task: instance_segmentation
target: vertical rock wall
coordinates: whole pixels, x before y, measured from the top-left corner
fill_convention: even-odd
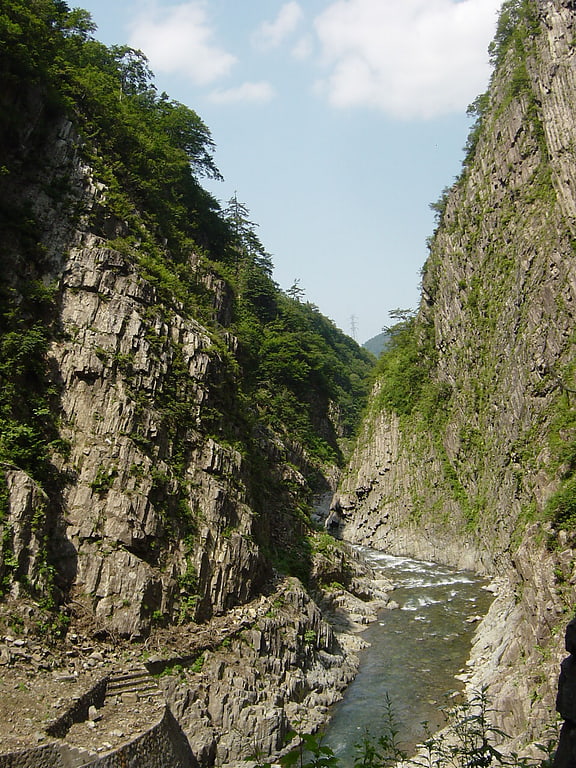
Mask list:
[[[208,618],[257,595],[269,573],[258,544],[270,533],[273,507],[278,531],[285,523],[282,492],[262,515],[266,492],[246,443],[267,463],[267,478],[272,484],[288,470],[284,463],[290,459],[293,484],[303,486],[306,457],[262,430],[256,437],[243,424],[236,375],[230,362],[236,350],[236,339],[220,327],[217,334],[200,325],[169,289],[170,276],[149,275],[141,263],[147,256],[132,239],[128,245],[128,225],[107,211],[107,187],[95,181],[82,144],[68,121],[61,120],[42,136],[42,147],[33,148],[44,164],[35,168],[28,157],[26,183],[9,179],[12,198],[33,211],[35,232],[42,246],[42,262],[35,275],[18,240],[6,244],[14,271],[9,274],[15,294],[30,276],[52,286],[54,302],[49,322],[54,333],[46,361],[59,440],[51,459],[52,484],[47,498],[25,473],[5,467],[9,517],[1,522],[4,569],[8,584],[14,578],[27,580],[36,588],[72,599],[75,612],[87,617],[93,631],[111,632],[134,638],[146,636],[152,626]],[[191,250],[188,267],[197,271],[198,293],[211,305],[215,323],[230,322],[232,296],[224,281],[198,268],[198,255]],[[66,194],[57,199],[47,191],[66,178]],[[34,103],[34,126],[43,125],[42,100]],[[40,564],[51,567],[48,582],[40,576]]]
[[[69,252],[61,283],[60,315],[64,340],[52,346],[52,361],[62,385],[62,419],[65,435],[72,447],[66,466],[74,478],[64,492],[67,523],[66,535],[75,550],[68,569],[78,594],[92,601],[97,617],[123,634],[140,634],[157,611],[167,617],[187,613],[191,619],[201,607],[205,614],[222,611],[238,600],[248,599],[262,575],[257,548],[252,542],[254,516],[248,504],[241,454],[200,433],[203,408],[210,406],[209,381],[220,374],[222,363],[205,329],[175,312],[165,319],[156,289],[140,277],[126,258],[97,237],[89,236]],[[183,400],[192,423],[177,424],[168,410]],[[195,604],[189,602],[194,595],[180,595],[180,583],[194,580]],[[173,378],[176,365],[180,370],[178,381]]]

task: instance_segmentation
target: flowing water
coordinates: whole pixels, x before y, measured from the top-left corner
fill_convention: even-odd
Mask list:
[[[485,615],[492,599],[483,582],[473,574],[426,562],[392,556],[365,548],[358,548],[374,569],[396,585],[390,599],[399,604],[397,609],[384,609],[377,620],[361,634],[372,645],[362,652],[359,673],[347,690],[344,698],[335,708],[323,742],[333,749],[344,768],[352,766],[355,753],[354,744],[359,742],[367,731],[377,738],[385,717],[387,695],[390,700],[402,747],[408,751],[425,736],[424,721],[433,729],[444,724],[441,707],[448,705],[450,693],[462,687],[454,677],[464,666],[469,654],[475,623],[466,619]]]

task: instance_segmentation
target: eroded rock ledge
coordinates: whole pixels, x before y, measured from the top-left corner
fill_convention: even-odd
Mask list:
[[[3,680],[10,682],[11,694],[3,701],[0,765],[26,765],[9,762],[8,753],[33,754],[40,745],[44,760],[51,760],[48,746],[56,735],[63,750],[74,749],[94,759],[94,765],[115,766],[114,757],[125,753],[127,744],[147,734],[152,722],[165,736],[166,718],[172,718],[190,755],[191,766],[238,765],[258,749],[265,755],[277,755],[286,749],[286,735],[295,727],[313,731],[326,721],[329,706],[339,699],[358,669],[357,651],[366,645],[358,633],[386,603],[390,585],[382,580],[372,583],[371,575],[356,559],[353,589],[360,597],[337,585],[326,591],[318,606],[295,577],[283,579],[267,594],[203,625],[191,625],[152,633],[145,646],[99,642],[70,633],[55,655],[39,657],[41,645],[31,639],[4,638],[0,645]],[[30,718],[10,717],[14,712],[29,712]],[[70,708],[70,696],[80,702]]]

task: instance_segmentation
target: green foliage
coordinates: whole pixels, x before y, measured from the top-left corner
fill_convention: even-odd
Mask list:
[[[513,47],[517,49],[523,47],[526,37],[538,34],[539,28],[536,5],[530,0],[506,0],[502,5],[499,16],[495,36],[489,47],[489,51],[491,63],[497,67],[502,63],[508,51]]]
[[[193,673],[200,673],[203,669],[205,658],[203,653],[200,653],[192,662],[166,664],[160,673],[153,675],[158,678],[162,678],[174,675],[179,677],[184,681],[186,677],[185,670],[187,669]]]
[[[183,665],[179,663],[175,663],[166,665],[163,670],[158,674],[154,676],[161,678],[168,677],[174,675],[180,677],[181,679],[185,679],[185,674]]]
[[[196,673],[200,673],[203,668],[205,659],[204,654],[200,654],[193,662],[190,667],[191,672]]]
[[[1,532],[0,545],[0,596],[5,595],[9,590],[12,583],[16,577],[19,564],[13,550],[13,528],[5,524]]]
[[[307,630],[304,635],[304,641],[307,646],[315,647],[317,638],[315,630]]]
[[[53,333],[50,322],[43,319],[53,308],[52,294],[37,281],[27,281],[21,285],[19,292],[4,284],[0,289],[0,460],[13,464],[26,471],[41,484],[49,483],[54,474],[49,457],[50,444],[59,439],[54,403],[56,393],[49,381],[46,360],[47,348]],[[0,265],[5,273],[11,268],[8,259],[0,257]]]
[[[331,748],[322,744],[322,739],[312,734],[301,734],[289,733],[288,738],[298,737],[298,745],[287,754],[279,758],[278,763],[284,768],[288,768],[295,766],[298,768],[338,768],[339,762]],[[267,763],[257,762],[256,768],[271,768],[271,764]],[[258,754],[252,758],[258,760]]]
[[[436,225],[439,225],[445,212],[448,200],[449,195],[451,188],[449,187],[445,187],[442,192],[440,198],[435,202],[430,204],[430,209],[434,212]]]
[[[200,596],[198,593],[198,574],[192,559],[194,551],[194,539],[193,534],[189,533],[184,539],[185,551],[185,570],[177,577],[177,581],[180,593],[178,624],[184,624],[194,620],[196,616],[196,612]],[[184,528],[187,523],[184,520]]]
[[[183,574],[178,577],[178,585],[183,592],[189,595],[193,595],[196,593],[198,585],[198,578],[195,566],[190,560],[187,560],[186,568]]]
[[[71,620],[69,616],[59,610],[53,605],[49,606],[44,606],[47,611],[44,620],[40,622],[36,629],[37,633],[42,636],[45,642],[49,643],[57,643],[65,637],[69,627]]]
[[[342,551],[342,543],[326,532],[322,531],[310,536],[312,552],[330,555],[336,551]]]
[[[388,768],[406,760],[408,756],[401,746],[398,739],[399,729],[389,694],[386,691],[385,696],[383,728],[381,735],[377,739],[366,732],[361,741],[355,745],[357,754],[354,761],[354,768]]]
[[[164,621],[165,617],[163,612],[161,610],[157,609],[152,612],[151,619],[152,624],[157,625],[161,625]]]
[[[488,768],[492,766],[506,766],[513,768],[543,766],[547,765],[547,761],[530,760],[515,753],[506,754],[494,745],[506,738],[506,734],[500,729],[492,725],[490,720],[491,707],[486,688],[473,692],[471,698],[463,703],[444,708],[447,725],[445,729],[436,734],[430,734],[424,744],[423,756],[412,760],[412,764],[416,765],[420,768]]]
[[[90,483],[90,487],[93,492],[100,497],[105,496],[113,485],[114,480],[118,475],[118,469],[116,465],[108,467],[100,465],[95,476],[94,480]]]
[[[467,111],[468,116],[473,117],[474,121],[470,129],[464,149],[464,159],[463,163],[465,167],[469,165],[474,157],[477,145],[483,130],[485,116],[487,113],[490,101],[488,92],[478,96],[472,104],[468,106]]]
[[[390,330],[390,340],[387,348],[381,356],[377,368],[379,387],[375,402],[379,408],[385,408],[401,416],[409,416],[421,400],[429,378],[432,362],[420,342],[416,318],[410,317],[393,326]]]
[[[559,528],[572,531],[576,529],[576,475],[571,475],[549,499],[546,504],[545,513]]]
[[[552,522],[555,528],[573,531],[576,530],[576,408],[574,404],[574,383],[576,363],[571,362],[561,371],[559,376],[554,377],[557,396],[550,408],[551,418],[548,437],[551,459],[549,466],[550,471],[559,481],[559,486],[547,501],[544,511],[545,517]]]
[[[47,82],[59,56],[59,41],[66,46],[87,35],[91,27],[86,12],[69,12],[66,5],[48,0],[7,0],[0,10],[0,74],[3,84],[0,102],[0,230],[3,245],[0,257],[0,268],[3,278],[0,288],[0,460],[14,465],[25,471],[46,488],[54,489],[61,480],[49,460],[52,448],[65,449],[58,433],[57,391],[50,379],[47,363],[47,348],[56,335],[55,287],[44,282],[46,252],[39,240],[40,226],[29,203],[14,191],[14,182],[29,173],[19,154],[26,135],[29,163],[38,162],[34,154],[39,133],[44,129],[43,119],[51,121],[56,95],[46,96],[46,110],[38,110],[34,121],[25,106],[47,92]],[[32,123],[36,130],[29,136]]]
[[[0,15],[0,38],[3,42],[0,58],[0,75],[6,85],[5,98],[10,99],[20,90],[27,89],[36,82],[55,109],[74,113],[76,123],[88,140],[87,149],[97,173],[109,188],[107,199],[108,212],[99,220],[103,226],[112,212],[122,220],[135,221],[137,208],[147,227],[169,243],[176,253],[180,252],[186,240],[220,250],[229,239],[229,230],[219,214],[219,204],[199,185],[198,177],[220,178],[212,158],[214,146],[208,129],[194,111],[162,94],[158,96],[145,55],[126,46],[107,47],[92,38],[95,27],[86,11],[71,10],[61,0],[7,0]],[[9,148],[17,143],[19,130],[27,117],[9,103],[1,110],[0,137]],[[202,224],[202,244],[195,238],[200,220]]]
[[[269,418],[274,429],[292,435],[321,462],[341,460],[338,436],[348,437],[355,433],[367,398],[373,361],[369,354],[343,333],[312,304],[306,303],[281,292],[272,280],[270,257],[263,248],[248,217],[249,211],[234,197],[227,210],[228,220],[236,234],[235,260],[239,301],[235,329],[240,342],[239,360],[245,375],[244,379],[246,391],[260,417]]]
[[[197,176],[220,177],[212,159],[213,143],[208,129],[195,112],[179,103],[168,99],[166,94],[157,95],[146,60],[142,53],[126,47],[115,46],[109,49],[91,39],[75,51],[64,81],[64,91],[76,112],[79,121],[99,151],[92,159],[106,184],[117,194],[108,200],[120,218],[134,219],[134,204],[144,219],[147,228],[167,240],[175,255],[181,252],[187,239],[195,240],[200,220],[205,234],[212,236],[197,244],[223,244],[228,238],[227,228],[218,216],[219,205],[199,184]],[[100,155],[105,158],[105,166],[99,160]]]
[[[195,619],[199,598],[198,594],[181,598],[178,619],[178,624],[185,624],[194,620]]]
[[[305,585],[309,584],[310,576],[312,565],[311,546],[308,538],[301,533],[292,541],[282,546],[272,548],[269,554],[272,563],[276,570],[282,574],[296,577]]]
[[[510,768],[550,768],[552,748],[556,741],[556,735],[552,734],[549,744],[537,745],[546,757],[540,760],[522,757],[515,753],[505,753],[496,747],[506,736],[502,730],[490,724],[491,705],[485,688],[473,692],[469,700],[443,709],[446,719],[447,726],[437,733],[429,733],[417,756],[409,758],[398,741],[398,729],[390,698],[386,692],[386,705],[381,737],[376,738],[368,733],[355,745],[356,753],[354,768],[390,768],[398,764],[413,768],[490,768],[495,765]],[[277,761],[282,766],[296,766],[300,768],[337,768],[341,764],[331,748],[322,744],[322,738],[311,734],[297,734],[299,745]],[[271,764],[258,761],[255,768],[271,768]],[[291,739],[296,734],[288,734]]]

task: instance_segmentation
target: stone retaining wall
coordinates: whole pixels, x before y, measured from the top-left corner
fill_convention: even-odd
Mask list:
[[[148,730],[114,752],[86,765],[85,768],[195,768],[198,764],[192,754],[183,732],[167,706],[162,719]]]
[[[59,744],[48,744],[43,746],[39,747],[12,753],[0,755],[0,768],[65,768]]]
[[[50,736],[54,738],[64,738],[72,725],[76,723],[85,721],[88,717],[88,713],[90,706],[94,706],[99,709],[104,703],[109,676],[106,676],[99,681],[91,688],[79,697],[67,710],[63,715],[55,720],[46,727],[45,732]]]
[[[83,768],[196,768],[198,764],[192,753],[184,735],[168,707],[166,707],[161,719],[147,730],[113,752],[83,764]],[[72,748],[67,744],[54,742],[46,745],[4,755],[0,755],[0,768],[66,768],[70,765],[69,754]]]

